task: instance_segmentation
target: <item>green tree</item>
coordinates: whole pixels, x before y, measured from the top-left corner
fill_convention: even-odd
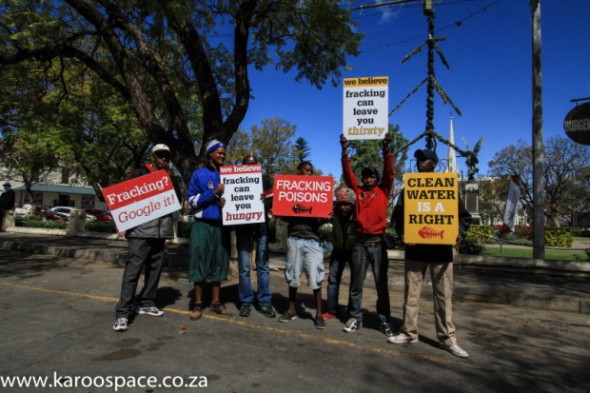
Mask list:
[[[262,166],[263,172],[271,176],[277,173],[288,173],[292,172],[299,162],[297,156],[296,150],[292,140],[296,132],[296,126],[285,120],[277,118],[271,119],[262,119],[260,127],[255,125],[251,127],[250,134],[241,131],[235,134],[228,146],[229,163],[235,164],[239,164],[245,155],[252,154],[257,157]]]
[[[558,226],[571,223],[571,193],[568,198],[568,191],[574,191],[574,179],[577,173],[590,165],[590,155],[588,146],[577,144],[567,138],[561,137],[553,137],[548,139],[545,148],[545,159],[543,176],[545,197],[545,214],[551,225]],[[533,162],[532,147],[527,145],[521,139],[517,144],[506,147],[494,155],[493,159],[489,162],[490,174],[496,177],[507,177],[519,174],[521,182],[521,200],[530,214],[533,208],[532,181],[532,166]],[[575,197],[583,199],[585,195],[579,195]]]
[[[310,148],[308,143],[306,139],[302,137],[298,137],[295,142],[294,150],[299,162],[305,161],[309,159],[308,158],[310,153]]]
[[[141,129],[152,143],[163,142],[172,147],[172,159],[186,180],[199,162],[194,146],[199,146],[199,156],[204,157],[204,143],[198,142],[215,137],[228,143],[246,115],[251,94],[248,72],[250,66],[260,70],[273,62],[278,69],[296,72],[296,80],[306,79],[319,88],[329,81],[336,84],[347,55],[357,56],[361,35],[355,32],[349,12],[340,8],[340,0],[281,1],[269,0],[230,0],[186,1],[131,0],[123,2],[91,0],[57,0],[51,1],[19,0],[0,0],[0,64],[13,65],[27,60],[67,68],[75,64],[86,69],[90,78],[99,78],[110,85],[132,110]],[[69,87],[63,78],[63,93],[67,93]]]

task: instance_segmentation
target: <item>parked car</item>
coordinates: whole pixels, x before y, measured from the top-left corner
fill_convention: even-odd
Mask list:
[[[64,220],[64,217],[55,213],[50,209],[43,206],[36,205],[33,211],[33,214],[39,216],[46,218],[44,219],[55,221],[60,220]]]
[[[56,206],[58,207],[53,207],[51,210],[56,214],[62,217],[67,221],[69,218],[72,212],[75,208],[67,206]],[[89,220],[93,221],[97,220],[97,217],[91,214],[86,213],[86,219]]]
[[[108,211],[98,209],[90,208],[85,209],[85,210],[88,216],[89,215],[95,216],[98,221],[112,221],[113,219],[111,213]]]

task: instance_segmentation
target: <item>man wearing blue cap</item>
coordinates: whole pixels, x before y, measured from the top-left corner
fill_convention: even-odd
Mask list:
[[[206,144],[206,149],[209,159],[205,166],[194,171],[189,182],[187,199],[190,205],[195,209],[194,220],[191,229],[189,275],[189,280],[194,282],[194,307],[190,317],[191,321],[201,319],[203,307],[203,290],[206,279],[210,277],[212,288],[212,298],[210,311],[223,315],[229,315],[233,314],[220,302],[220,293],[221,281],[227,277],[229,261],[229,244],[227,236],[222,227],[222,214],[221,210],[225,203],[225,199],[223,196],[224,186],[221,182],[219,168],[224,164],[226,153],[226,145],[215,138]]]
[[[422,285],[427,268],[430,268],[434,302],[435,328],[441,347],[457,357],[468,358],[468,353],[458,345],[455,335],[455,327],[452,321],[453,262],[453,245],[405,244],[405,261],[404,265],[405,281],[403,323],[400,333],[388,339],[388,343],[399,344],[414,343],[418,342],[418,307]],[[435,151],[428,149],[422,149],[415,152],[414,156],[417,161],[417,172],[433,172],[439,162]],[[392,220],[397,233],[403,242],[404,224],[404,194],[402,190],[392,215]],[[458,243],[468,229],[472,217],[459,200],[459,221],[460,235],[456,242]]]

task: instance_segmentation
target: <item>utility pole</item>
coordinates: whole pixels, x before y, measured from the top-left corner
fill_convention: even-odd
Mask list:
[[[543,180],[544,160],[542,94],[541,50],[541,9],[540,0],[531,0],[532,32],[532,61],[533,109],[532,128],[533,150],[533,259],[544,259],[545,255],[544,225],[545,221],[544,208],[545,202]]]

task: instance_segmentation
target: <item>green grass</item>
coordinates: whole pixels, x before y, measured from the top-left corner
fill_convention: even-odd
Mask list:
[[[533,258],[533,251],[531,247],[518,247],[502,246],[492,247],[486,246],[481,255],[529,259]],[[565,250],[545,249],[545,259],[550,260],[573,261],[588,261],[588,258],[583,250]]]

